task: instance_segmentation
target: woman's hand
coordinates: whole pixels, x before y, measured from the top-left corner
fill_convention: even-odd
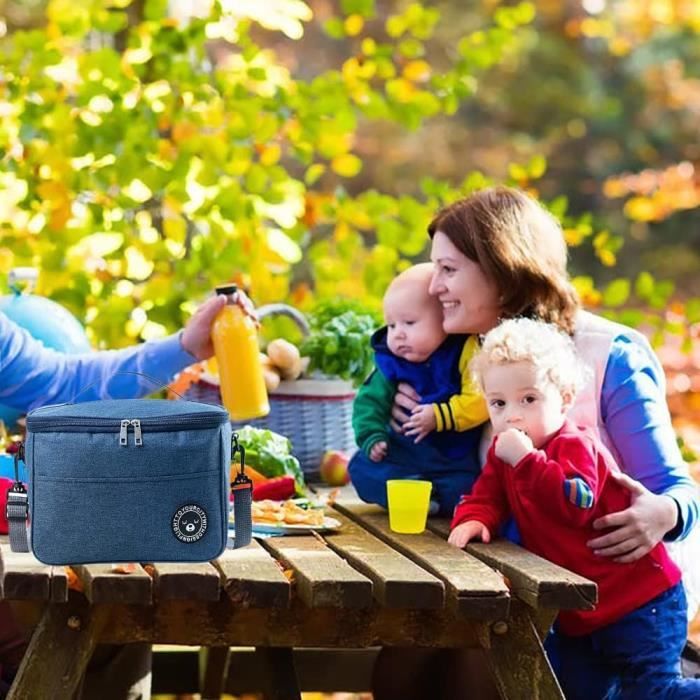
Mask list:
[[[398,384],[391,411],[390,427],[399,434],[404,432],[403,424],[409,417],[414,409],[420,402],[421,398],[413,388],[408,384],[403,382]]]
[[[410,418],[403,424],[403,432],[409,437],[414,438],[414,443],[419,443],[431,432],[435,430],[437,426],[433,404],[417,405],[412,411]]]
[[[613,562],[628,563],[638,560],[652,550],[677,523],[678,513],[675,501],[669,496],[654,494],[640,483],[623,473],[614,473],[610,475],[631,492],[632,498],[631,504],[627,509],[598,518],[592,524],[596,530],[613,529],[609,532],[586,543],[599,556],[613,557]]]

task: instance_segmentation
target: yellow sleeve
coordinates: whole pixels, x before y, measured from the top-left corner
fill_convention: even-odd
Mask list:
[[[471,359],[478,349],[477,336],[470,336],[465,343],[459,361],[459,369],[461,377],[461,392],[450,397],[447,402],[433,404],[436,423],[436,431],[452,430],[463,431],[473,428],[488,420],[488,414],[484,397],[471,379],[468,366]]]

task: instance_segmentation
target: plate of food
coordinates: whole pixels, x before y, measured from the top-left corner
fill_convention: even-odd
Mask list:
[[[318,507],[306,502],[299,502],[303,499],[289,499],[285,501],[264,500],[253,501],[252,506],[253,533],[270,534],[300,534],[306,532],[322,532],[335,530],[341,527],[341,522],[335,518],[325,515],[323,507]]]

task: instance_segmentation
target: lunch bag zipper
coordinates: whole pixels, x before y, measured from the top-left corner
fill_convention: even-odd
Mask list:
[[[176,431],[184,428],[197,429],[203,429],[221,426],[222,422],[220,415],[212,416],[193,414],[183,414],[171,419],[158,418],[128,419],[73,418],[65,417],[60,419],[47,417],[41,418],[36,417],[28,422],[29,429],[34,432],[107,432],[112,428],[118,432],[119,446],[128,446],[128,435],[129,427],[133,427],[134,439],[134,445],[143,446],[143,432],[150,429],[157,432]]]
[[[139,419],[134,419],[130,420],[126,419],[121,421],[119,442],[121,446],[128,446],[128,429],[129,425],[133,426],[134,430],[135,446],[142,446],[143,443],[142,438],[141,424]]]

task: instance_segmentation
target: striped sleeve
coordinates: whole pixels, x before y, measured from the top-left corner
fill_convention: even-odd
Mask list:
[[[472,380],[469,370],[469,362],[478,349],[478,344],[476,336],[470,336],[465,343],[459,361],[459,368],[461,379],[461,393],[451,396],[447,402],[433,404],[436,422],[436,428],[438,432],[446,430],[466,431],[479,425],[488,420],[488,415],[485,401],[481,393]]]

